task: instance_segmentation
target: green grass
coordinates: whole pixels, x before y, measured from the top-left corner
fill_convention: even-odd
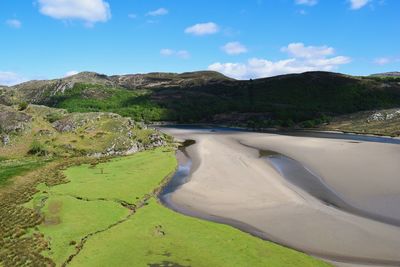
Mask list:
[[[67,109],[70,112],[96,112],[100,111],[117,113],[123,116],[130,117],[136,120],[153,121],[164,120],[168,119],[168,112],[157,104],[151,101],[149,94],[145,92],[131,91],[121,88],[108,87],[99,85],[81,84],[76,84],[72,90],[70,90],[63,95],[58,95],[50,97],[47,104],[55,107]],[[90,91],[90,92],[93,97],[82,97],[85,93]]]
[[[149,195],[162,181],[167,175],[174,171],[177,163],[173,152],[159,147],[157,150],[141,152],[132,156],[114,159],[96,166],[84,165],[69,168],[64,172],[70,183],[49,187],[43,184],[38,187],[40,191],[27,205],[43,211],[46,221],[38,227],[38,231],[44,234],[50,245],[50,250],[44,253],[58,265],[62,264],[71,255],[76,251],[75,246],[84,236],[93,233],[87,240],[83,248],[70,264],[74,266],[148,266],[148,264],[174,263],[178,266],[321,266],[328,265],[306,255],[257,238],[228,226],[205,221],[185,216],[174,212],[157,203],[155,199]],[[141,207],[130,217],[126,217],[130,210],[119,205],[113,200],[120,200],[136,204],[144,201],[149,198],[147,204]]]
[[[149,205],[140,209],[137,214],[125,222],[110,230],[97,235],[92,238],[87,242],[83,251],[72,262],[71,266],[129,266],[144,267],[150,264],[160,264],[164,262],[169,262],[179,264],[178,266],[207,267],[212,266],[224,267],[243,266],[329,266],[329,265],[303,254],[257,238],[228,226],[200,220],[178,214],[160,205],[153,200]],[[165,235],[159,233],[161,228]]]
[[[79,242],[85,235],[100,230],[105,229],[110,225],[126,217],[129,213],[127,209],[122,207],[119,203],[108,201],[82,201],[69,196],[63,196],[51,195],[44,206],[43,210],[45,217],[45,223],[39,226],[39,231],[44,234],[50,243],[51,250],[47,252],[45,256],[51,257],[57,265],[61,265],[69,256],[75,252],[75,244]]]
[[[102,163],[95,166],[82,165],[70,168],[64,172],[70,183],[57,186],[50,189],[55,193],[72,195],[90,199],[106,198],[107,199],[124,201],[130,203],[134,203],[148,193],[158,186],[162,179],[174,171],[176,164],[176,160],[174,156],[174,152],[165,148],[159,148],[154,150],[136,154],[132,156],[116,158],[106,163]]]
[[[39,191],[25,207],[39,209],[44,213],[45,222],[38,227],[38,231],[44,234],[50,245],[51,250],[43,254],[51,259],[59,266],[72,254],[76,251],[75,245],[88,234],[105,229],[109,226],[127,217],[131,211],[120,204],[121,201],[135,203],[159,186],[160,182],[175,170],[176,162],[174,152],[166,148],[159,148],[154,150],[143,152],[130,156],[112,159],[108,162],[99,164],[95,166],[87,165],[82,165],[69,168],[65,172],[68,183],[51,187],[41,184],[37,187]]]
[[[0,159],[0,186],[4,186],[4,185],[8,184],[11,179],[11,178],[25,174],[31,171],[41,167],[45,165],[48,161],[47,161],[43,159],[34,158],[30,158],[11,160],[6,160],[3,157],[1,161]]]

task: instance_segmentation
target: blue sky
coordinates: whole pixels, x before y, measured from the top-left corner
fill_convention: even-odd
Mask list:
[[[326,70],[358,75],[366,75],[371,73],[400,70],[400,0],[217,0],[213,1],[199,0],[61,0],[0,0],[0,84],[13,84],[30,79],[43,79],[61,77],[81,71],[94,71],[107,74],[142,73],[157,71],[180,72],[209,69],[219,71],[236,78],[243,79],[272,76],[279,74],[301,72],[311,70]]]

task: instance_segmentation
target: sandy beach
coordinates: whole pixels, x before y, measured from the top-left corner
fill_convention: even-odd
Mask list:
[[[248,226],[258,232],[260,236],[279,243],[331,261],[338,266],[400,266],[400,146],[395,144],[310,137],[297,137],[272,134],[237,131],[193,129],[162,128],[163,131],[181,140],[192,139],[197,143],[187,148],[187,152],[192,161],[190,180],[171,194],[170,200],[177,209],[206,214]],[[260,156],[260,149],[277,152],[288,158],[288,166],[281,166],[283,171],[272,160]],[[325,201],[323,196],[330,194],[336,198],[338,205]],[[314,175],[320,181],[308,180],[306,175]],[[329,190],[322,190],[321,184]],[[288,177],[299,180],[290,181]]]

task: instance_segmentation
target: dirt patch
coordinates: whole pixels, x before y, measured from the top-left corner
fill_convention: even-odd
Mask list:
[[[178,263],[168,261],[164,261],[160,263],[152,263],[148,264],[148,267],[191,267],[188,265],[182,265]]]
[[[57,225],[61,223],[61,221],[60,217],[56,216],[49,216],[51,217],[46,217],[44,221],[44,223],[46,226]]]
[[[48,210],[50,214],[56,214],[60,212],[62,207],[62,202],[60,201],[52,201],[49,203]]]

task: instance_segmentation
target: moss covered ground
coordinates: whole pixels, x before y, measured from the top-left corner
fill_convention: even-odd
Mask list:
[[[8,160],[3,159],[2,161],[0,158],[0,186],[4,186],[4,185],[8,184],[11,178],[22,175],[28,172],[36,169],[48,163],[48,160],[44,159],[40,159],[35,157],[30,157],[32,158],[27,158]]]

